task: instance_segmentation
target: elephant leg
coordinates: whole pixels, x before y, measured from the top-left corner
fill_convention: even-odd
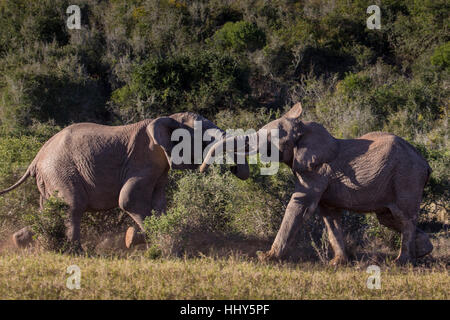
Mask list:
[[[401,265],[405,264],[409,262],[414,262],[415,258],[415,247],[416,225],[416,219],[407,216],[397,205],[394,204],[389,206],[389,208],[395,220],[395,224],[399,227],[401,234],[402,239],[400,252],[398,256],[395,261]]]
[[[296,173],[297,180],[296,183],[295,190],[286,209],[280,228],[270,250],[259,255],[260,260],[275,260],[280,259],[285,256],[297,233],[304,219],[315,211],[322,195],[328,184],[328,179],[320,174],[313,172],[303,172],[302,175]]]
[[[334,258],[330,262],[331,265],[345,264],[347,261],[347,256],[345,252],[345,244],[343,235],[343,231],[341,222],[342,218],[342,213],[338,210],[327,207],[320,205],[320,212],[323,217],[324,222],[326,226],[329,240],[334,252]]]
[[[281,226],[273,243],[270,251],[260,254],[260,260],[272,260],[280,259],[286,254],[296,235],[301,225],[304,218],[314,212],[317,206],[316,202],[309,203],[303,193],[299,192],[295,192],[292,196],[284,215]]]
[[[391,210],[387,210],[380,212],[376,213],[377,218],[380,223],[381,224],[388,228],[397,232],[400,232],[400,226],[398,222],[394,219],[394,217],[390,211]]]
[[[66,235],[68,240],[73,247],[68,250],[73,251],[76,253],[82,252],[81,241],[80,237],[81,225],[81,219],[82,215],[85,210],[84,208],[76,207],[70,207],[67,213],[68,215],[68,220],[66,223]]]
[[[165,189],[167,185],[168,181],[168,180],[167,170],[158,180],[153,191],[152,198],[152,208],[158,215],[163,214],[166,212],[167,202],[166,197],[166,193]]]
[[[402,230],[401,232],[402,236],[402,240],[400,253],[398,257],[396,258],[396,262],[401,265],[411,262],[414,263],[415,261],[415,240],[416,228],[415,224],[411,221],[405,219],[402,223]]]
[[[129,214],[143,231],[143,222],[145,218],[151,214],[152,193],[155,185],[155,181],[148,177],[132,177],[125,183],[120,192],[119,197],[119,207],[124,210]]]
[[[119,207],[127,212],[137,224],[139,228],[139,231],[132,227],[127,230],[125,240],[127,248],[140,243],[145,243],[144,228],[144,219],[151,214],[152,206],[151,208],[152,196],[155,184],[154,180],[150,177],[133,177],[128,180],[121,189],[119,197]]]
[[[422,257],[428,254],[433,250],[433,246],[427,234],[423,231],[420,228],[416,227],[415,246],[415,254],[416,258]],[[381,224],[397,232],[400,232],[400,226],[395,220],[392,214],[389,210],[377,213],[377,218]]]
[[[139,208],[143,206],[138,206],[138,208],[129,208],[126,210],[138,225],[141,232],[140,232],[133,227],[128,228],[126,233],[125,240],[126,247],[129,248],[135,245],[145,243],[145,235],[143,232],[143,221],[151,212],[144,205],[144,209]],[[151,210],[155,210],[155,214],[159,215],[165,213],[167,204],[165,189],[168,181],[168,170],[163,173],[154,186],[153,191],[151,195]]]
[[[416,258],[420,258],[425,256],[432,252],[433,248],[434,248],[427,233],[418,228],[416,228],[415,248],[416,250]]]

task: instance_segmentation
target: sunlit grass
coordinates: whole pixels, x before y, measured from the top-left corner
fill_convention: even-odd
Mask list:
[[[426,268],[409,267],[401,268],[391,265],[381,266],[381,290],[368,290],[366,283],[369,275],[366,271],[366,265],[355,265],[335,268],[320,264],[305,263],[297,264],[262,264],[256,261],[232,256],[225,258],[217,258],[207,257],[191,259],[172,259],[150,260],[139,254],[127,258],[70,256],[46,252],[10,252],[6,251],[0,254],[0,299],[7,299],[445,299],[449,299],[450,278],[444,264]],[[65,287],[68,276],[66,272],[68,265],[77,264],[81,270],[81,290],[71,290]]]

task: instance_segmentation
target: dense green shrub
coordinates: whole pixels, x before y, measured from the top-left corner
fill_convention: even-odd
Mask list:
[[[266,41],[264,32],[256,25],[246,21],[241,21],[237,22],[227,22],[215,33],[212,39],[212,43],[222,49],[231,49],[237,51],[249,50],[252,51],[260,49],[264,46]]]
[[[165,254],[178,254],[206,249],[214,243],[210,243],[204,248],[198,248],[199,244],[210,238],[233,235],[245,238],[259,237],[264,238],[273,237],[281,220],[284,201],[270,192],[270,188],[275,189],[275,184],[286,184],[273,177],[263,185],[255,184],[252,180],[242,181],[233,176],[228,170],[224,171],[219,167],[213,166],[208,174],[188,173],[174,181],[172,186],[174,190],[170,197],[168,215],[156,216],[154,215],[146,219],[145,225],[150,244],[155,245]],[[252,177],[257,177],[256,168],[252,168]]]
[[[51,122],[55,124],[64,126],[73,122],[92,121],[105,118],[105,92],[101,89],[102,85],[99,79],[90,76],[80,65],[80,58],[76,50],[72,47],[60,48],[54,44],[37,46],[36,50],[26,49],[22,52],[17,54],[8,54],[0,63],[0,97],[4,103],[0,111],[0,123],[5,133],[32,133],[33,124]]]
[[[22,0],[5,0],[0,3],[0,28],[2,31],[0,34],[0,56],[2,56],[10,50],[18,50],[25,46],[32,46],[37,42],[42,42],[49,43],[55,40],[58,44],[63,45],[67,44],[69,40],[69,35],[65,26],[65,8],[69,7],[68,1],[50,0],[35,1],[31,2]]]
[[[448,69],[450,65],[450,42],[448,42],[440,46],[435,49],[433,54],[431,57],[431,63],[434,65],[444,69],[449,70]]]
[[[100,111],[102,105],[101,96],[97,96],[97,90],[95,81],[83,79],[74,79],[68,75],[59,75],[50,73],[26,73],[18,72],[10,78],[11,84],[3,93],[3,98],[8,102],[8,108],[3,109],[3,123],[9,131],[14,131],[15,128],[25,128],[30,127],[33,121],[43,122],[52,121],[60,125],[66,125],[72,122],[80,122],[84,120],[93,120],[101,116]],[[14,91],[18,86],[22,87],[20,91]]]
[[[24,173],[41,146],[41,141],[37,137],[29,136],[23,136],[19,137],[0,137],[0,189],[2,190],[14,184]],[[25,226],[24,221],[24,216],[30,212],[34,212],[38,209],[39,197],[38,191],[35,185],[35,182],[30,179],[20,188],[0,196],[0,241],[4,240],[9,233],[16,231]]]
[[[31,136],[22,136],[20,137],[2,137],[0,140],[0,176],[3,180],[13,171],[22,170],[24,172],[37,153],[41,146],[41,142],[37,137]]]
[[[117,107],[117,112],[126,119],[133,119],[189,110],[211,116],[220,108],[237,108],[244,104],[250,91],[247,69],[229,55],[220,55],[210,51],[189,54],[185,54],[173,57],[150,59],[135,67],[132,76],[131,83],[113,92],[112,99]]]
[[[33,232],[35,237],[43,248],[54,251],[63,251],[69,249],[69,245],[66,236],[66,228],[65,223],[67,219],[67,211],[68,207],[62,200],[58,198],[56,194],[48,199],[42,211],[28,214],[25,218],[27,224]]]

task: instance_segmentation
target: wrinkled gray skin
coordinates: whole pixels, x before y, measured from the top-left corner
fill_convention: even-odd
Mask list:
[[[369,133],[357,139],[334,139],[321,124],[313,122],[302,122],[299,117],[303,111],[299,102],[285,115],[263,127],[269,131],[268,144],[271,129],[279,129],[279,150],[280,161],[291,167],[296,179],[295,190],[287,207],[281,226],[273,243],[271,250],[260,255],[260,259],[278,259],[284,256],[296,233],[301,227],[304,218],[318,209],[324,220],[335,256],[331,263],[335,264],[347,262],[341,224],[342,211],[347,210],[362,213],[375,212],[380,223],[401,233],[402,241],[400,253],[396,260],[401,264],[414,261],[416,257],[424,256],[433,250],[427,234],[416,227],[423,189],[431,172],[430,167],[421,155],[406,141],[392,134],[379,132]],[[209,152],[200,168],[202,172],[206,170],[211,158],[221,143],[226,144],[227,140],[236,144],[245,136],[228,138],[216,144]],[[247,145],[246,154],[252,152]],[[260,129],[256,135],[263,134]],[[219,150],[225,150],[224,144]]]
[[[210,121],[194,113],[179,113],[166,117],[161,117],[154,120],[147,119],[137,123],[123,126],[108,126],[90,123],[79,123],[67,127],[48,140],[37,154],[24,175],[14,186],[0,192],[2,194],[16,188],[30,176],[35,177],[40,194],[41,210],[46,199],[56,192],[69,205],[67,229],[67,237],[80,251],[80,221],[84,211],[100,211],[119,207],[127,212],[142,230],[144,219],[154,210],[159,213],[165,212],[166,206],[165,188],[168,180],[169,168],[184,169],[195,169],[199,165],[189,164],[173,165],[170,158],[172,148],[177,142],[170,142],[172,132],[181,127],[193,131],[194,121],[202,121],[203,132],[208,129],[217,129],[226,134]],[[231,168],[233,173],[242,180],[248,178],[249,169],[246,163]],[[211,142],[203,142],[203,149]],[[15,237],[22,237],[22,231]],[[129,239],[129,246],[134,239]]]

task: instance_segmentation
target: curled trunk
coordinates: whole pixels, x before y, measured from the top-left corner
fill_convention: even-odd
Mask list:
[[[251,135],[246,135],[226,137],[216,143],[208,152],[200,168],[200,172],[205,172],[208,168],[212,161],[212,157],[216,155],[219,149],[223,152],[230,152],[230,150],[226,150],[226,146],[232,144],[233,148],[232,152],[235,154],[243,154],[247,156],[252,152],[256,152],[258,148],[251,148],[254,144],[248,141],[258,141],[258,135],[259,134],[255,133]],[[237,149],[237,146],[244,146],[244,149]],[[245,165],[248,171],[248,166],[247,161]],[[244,166],[241,164],[237,164],[237,167]]]

